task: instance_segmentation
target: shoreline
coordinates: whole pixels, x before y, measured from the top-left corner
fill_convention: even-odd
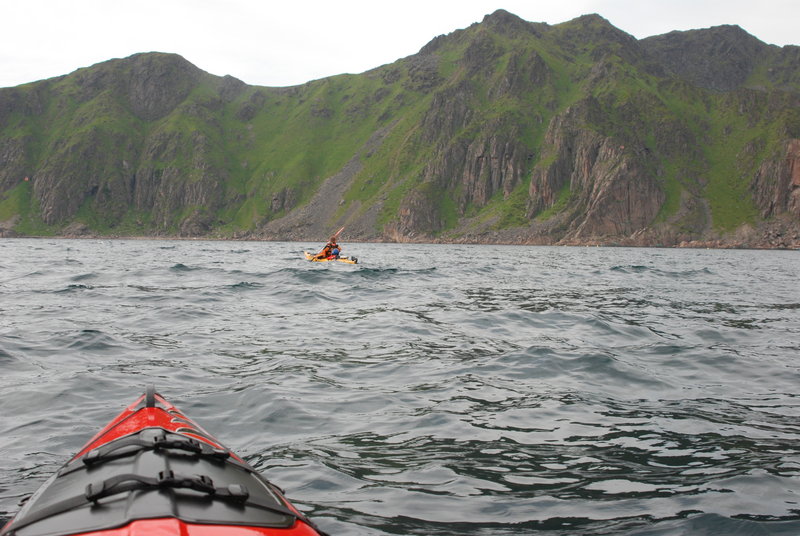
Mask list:
[[[624,248],[683,249],[753,250],[766,251],[800,251],[800,242],[783,245],[741,243],[729,242],[722,240],[696,240],[682,241],[677,244],[660,244],[630,243],[624,240],[614,240],[604,241],[596,240],[560,242],[532,241],[521,241],[459,240],[411,239],[402,241],[374,239],[359,239],[355,238],[342,241],[352,244],[410,244],[484,246],[494,245],[524,247],[567,247]],[[193,236],[154,236],[138,235],[133,236],[84,234],[78,235],[8,235],[0,233],[0,239],[50,240],[98,240],[121,241],[170,241],[245,242],[324,242],[325,238],[287,238],[281,239],[249,236],[233,237]]]

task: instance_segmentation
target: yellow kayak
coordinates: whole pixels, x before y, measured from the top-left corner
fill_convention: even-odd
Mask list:
[[[358,259],[354,257],[345,257],[341,256],[337,258],[316,258],[316,255],[307,251],[304,252],[304,253],[307,260],[314,262],[323,262],[336,261],[345,263],[350,264],[358,264]]]

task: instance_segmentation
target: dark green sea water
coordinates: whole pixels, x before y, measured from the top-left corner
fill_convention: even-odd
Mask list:
[[[257,242],[38,240],[0,239],[0,519],[12,516],[16,506],[149,384],[285,490],[289,498],[332,535],[723,535],[800,534],[800,266],[798,252],[653,249],[347,244],[344,253],[357,256],[363,264],[308,263],[301,254],[322,244]]]

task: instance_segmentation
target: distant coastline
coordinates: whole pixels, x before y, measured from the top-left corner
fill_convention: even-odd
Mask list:
[[[728,239],[689,240],[674,244],[645,243],[620,240],[571,242],[521,241],[517,242],[467,238],[449,241],[433,239],[408,240],[398,241],[375,239],[344,239],[341,243],[362,244],[400,244],[485,245],[563,247],[652,248],[677,249],[708,249],[779,250],[800,251],[800,238],[795,237],[786,244],[777,244],[773,242],[756,242],[736,241]],[[0,239],[69,240],[168,241],[252,242],[296,242],[321,243],[325,241],[325,236],[313,238],[270,238],[251,236],[221,237],[217,236],[133,235],[109,235],[89,234],[73,235],[29,236],[16,234],[0,233]]]
[[[213,76],[175,53],[147,52],[104,62],[55,78],[0,91],[0,236],[59,235],[65,237],[297,241],[323,241],[332,230],[346,226],[345,240],[398,243],[487,244],[776,249],[800,249],[800,60],[795,47],[771,47],[734,24],[635,39],[595,13],[556,25],[529,22],[501,9],[469,27],[433,39],[417,53],[360,74],[331,77],[288,88],[254,87],[234,78]]]

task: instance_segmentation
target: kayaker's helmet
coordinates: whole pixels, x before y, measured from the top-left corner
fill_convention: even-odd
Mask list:
[[[340,249],[337,248],[333,249],[332,253],[334,256],[338,256],[339,254],[339,250]]]

